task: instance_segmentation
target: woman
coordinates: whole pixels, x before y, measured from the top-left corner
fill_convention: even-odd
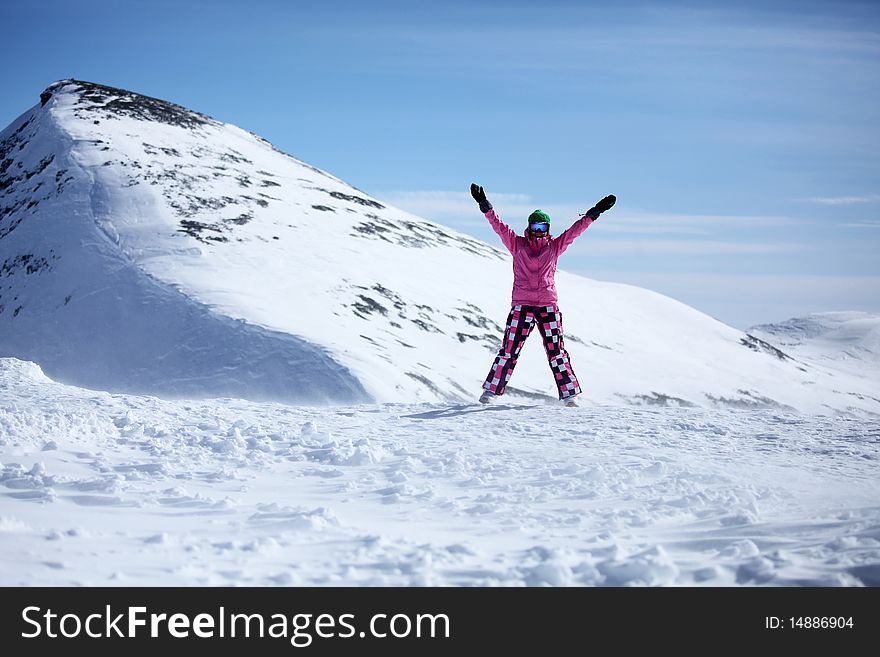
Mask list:
[[[613,194],[605,197],[558,237],[550,236],[550,217],[540,209],[533,211],[523,237],[519,236],[500,219],[487,199],[482,187],[472,183],[471,192],[493,229],[513,256],[514,282],[512,296],[512,308],[508,316],[502,344],[483,386],[480,403],[490,403],[495,397],[503,394],[525,340],[535,326],[539,326],[544,346],[562,403],[567,406],[578,406],[574,398],[582,392],[564,347],[562,321],[554,279],[558,258],[572,242],[604,212],[612,207],[617,199]]]

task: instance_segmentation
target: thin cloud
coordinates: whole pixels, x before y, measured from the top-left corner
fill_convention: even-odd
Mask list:
[[[691,214],[645,212],[628,210],[624,210],[615,221],[626,222],[632,226],[643,226],[647,227],[659,225],[699,228],[714,227],[726,227],[747,224],[753,228],[761,226],[790,226],[807,222],[799,218],[777,215],[725,215]]]
[[[863,222],[848,223],[842,224],[843,227],[854,228],[859,228],[876,229],[880,228],[880,222],[874,222],[867,221]]]
[[[723,273],[702,272],[698,275],[688,272],[599,270],[593,269],[580,272],[575,268],[570,271],[598,280],[618,282],[651,288],[653,283],[662,283],[666,286],[690,290],[703,290],[711,292],[721,289],[727,292],[739,291],[746,295],[753,295],[758,290],[763,290],[770,296],[780,297],[798,292],[819,291],[832,296],[846,290],[850,291],[855,289],[872,292],[871,297],[876,303],[880,303],[880,276],[864,275],[803,274]]]
[[[765,274],[736,273],[730,274],[703,272],[698,274],[657,271],[577,270],[571,270],[592,279],[623,283],[653,290],[679,300],[744,330],[756,324],[777,321],[821,311],[846,310],[880,311],[880,276]]]
[[[761,242],[730,242],[718,240],[595,240],[589,241],[577,242],[569,249],[570,253],[595,256],[614,255],[631,255],[635,256],[658,255],[761,255],[799,252],[809,250],[810,246],[803,244],[784,242],[769,243]]]
[[[471,215],[478,211],[476,204],[468,192],[423,190],[421,191],[393,191],[375,194],[376,196],[389,204],[412,213],[428,218]],[[506,193],[497,193],[493,192],[488,194],[493,204],[509,206],[526,206],[530,196],[524,194]]]
[[[751,229],[766,227],[790,226],[808,222],[793,217],[770,215],[722,215],[666,213],[631,210],[618,205],[607,218],[602,218],[602,230],[610,233],[654,235],[658,234],[709,235],[715,231],[733,226],[747,226]],[[449,221],[463,226],[483,222],[473,200],[467,192],[425,190],[421,191],[393,191],[375,194],[389,204],[419,216],[440,222]],[[526,217],[539,206],[551,215],[555,224],[565,226],[575,220],[589,208],[591,202],[578,205],[570,203],[538,203],[530,194],[489,192],[488,196],[500,216],[511,224],[523,223]]]
[[[446,222],[461,225],[486,224],[485,219],[481,215],[475,202],[468,192],[426,190],[424,191],[393,191],[375,193],[376,197],[394,206],[416,215],[442,223]],[[511,225],[523,223],[531,212],[540,207],[562,223],[573,221],[588,208],[581,205],[563,204],[542,204],[535,201],[529,195],[518,193],[489,192],[487,196],[500,216]]]
[[[642,21],[620,23],[616,12],[597,12],[595,8],[556,8],[549,6],[536,15],[532,8],[509,8],[504,20],[498,18],[492,10],[468,7],[458,8],[461,20],[438,24],[427,32],[414,23],[414,16],[402,14],[400,18],[366,32],[338,26],[316,27],[311,31],[318,36],[349,41],[368,40],[397,44],[398,48],[389,50],[388,66],[443,71],[456,67],[468,72],[492,70],[502,74],[510,71],[630,69],[632,52],[647,52],[662,56],[654,62],[640,57],[639,65],[668,67],[668,57],[684,57],[693,62],[695,52],[713,55],[719,52],[784,52],[834,54],[845,58],[878,56],[880,49],[877,30],[863,28],[835,29],[816,19],[774,16],[765,12],[719,8],[704,9],[665,7],[641,10]],[[521,44],[533,42],[536,35],[545,35],[540,48],[524,48]],[[583,38],[583,24],[599,26],[588,40]],[[487,18],[493,20],[493,29],[487,32],[483,24]],[[393,55],[401,48],[409,55],[403,58]]]
[[[880,201],[880,194],[868,194],[870,195],[856,196],[819,197],[812,197],[801,199],[801,201],[825,205],[846,205],[864,203],[871,203]]]

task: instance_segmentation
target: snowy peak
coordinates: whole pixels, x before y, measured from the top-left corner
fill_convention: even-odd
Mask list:
[[[499,345],[510,302],[511,266],[507,251],[400,210],[278,149],[254,134],[167,101],[89,82],[64,80],[47,87],[37,104],[0,133],[0,354],[37,363],[54,380],[98,389],[173,397],[229,396],[290,402],[425,401],[475,400]],[[559,271],[556,279],[566,326],[566,345],[589,402],[614,403],[880,411],[878,385],[862,377],[846,379],[761,334],[744,334],[676,301],[644,289],[589,280]],[[508,393],[530,401],[553,402],[557,392],[539,340],[533,336],[521,354]],[[524,217],[503,217],[515,228]],[[590,239],[601,224],[578,239]]]
[[[57,92],[76,94],[75,112],[78,118],[97,120],[89,114],[97,114],[106,118],[125,117],[177,126],[191,129],[210,124],[221,125],[207,116],[173,103],[117,88],[89,82],[71,79],[55,82],[40,94],[41,106],[45,106]]]
[[[79,149],[90,150],[101,166],[127,168],[124,185],[150,184],[159,188],[169,208],[179,219],[176,229],[203,244],[245,241],[252,236],[235,228],[252,222],[257,214],[284,200],[277,193],[290,186],[315,192],[310,209],[315,220],[302,226],[310,231],[319,228],[334,214],[346,213],[352,236],[419,248],[446,244],[496,258],[498,252],[477,241],[422,220],[393,221],[379,215],[387,206],[327,173],[279,151],[262,138],[170,102],[90,82],[64,81],[52,85],[40,96],[43,105],[56,96],[65,127],[75,122]],[[139,127],[138,132],[121,134],[114,123]],[[282,172],[260,169],[262,163],[281,167]],[[302,170],[290,181],[290,164]],[[281,239],[276,235],[262,235],[264,239]],[[287,228],[298,227],[289,221]],[[152,134],[154,143],[146,140]]]

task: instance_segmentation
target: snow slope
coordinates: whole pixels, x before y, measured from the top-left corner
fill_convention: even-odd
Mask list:
[[[171,103],[92,83],[67,80],[50,85],[37,104],[0,134],[0,354],[38,363],[53,379],[94,389],[162,396],[166,398],[227,396],[298,403],[386,401],[450,401],[474,398],[497,350],[510,299],[510,259],[502,250],[392,207],[277,149],[253,134]],[[557,277],[570,354],[589,403],[791,409],[880,413],[880,381],[837,370],[834,363],[804,362],[680,303],[644,289],[595,281],[560,272]],[[556,393],[539,341],[533,338],[526,346],[509,392],[523,399],[551,399]],[[588,239],[614,216],[611,212],[580,238]]]
[[[231,400],[173,401],[89,391],[52,382],[32,363],[0,358],[0,585],[711,585],[880,586],[880,429],[876,421],[844,415],[811,416],[767,409],[641,408],[626,406],[568,409],[538,401],[489,406],[431,403],[302,407]]]

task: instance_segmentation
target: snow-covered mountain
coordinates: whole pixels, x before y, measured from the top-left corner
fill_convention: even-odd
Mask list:
[[[803,317],[793,318],[777,323],[760,325],[749,329],[749,333],[783,348],[786,352],[803,360],[831,366],[866,377],[877,378],[880,371],[880,314],[850,311],[817,313]]]
[[[498,346],[510,299],[510,260],[502,250],[395,208],[275,148],[258,136],[171,103],[92,83],[68,80],[47,87],[38,103],[0,133],[0,354],[37,362],[51,378],[84,387],[163,396],[231,396],[292,402],[411,401],[474,399]],[[880,382],[778,349],[765,339],[736,330],[674,300],[638,287],[598,282],[560,272],[557,277],[571,358],[589,400],[608,403],[854,410],[880,412]],[[550,399],[556,394],[538,339],[526,344],[510,393]],[[610,214],[579,239],[587,239],[614,215]]]

